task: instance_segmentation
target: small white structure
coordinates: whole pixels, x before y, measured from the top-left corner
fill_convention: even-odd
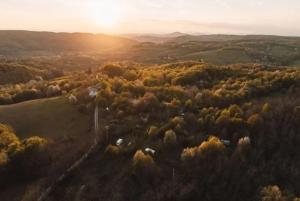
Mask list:
[[[92,98],[96,97],[98,93],[97,90],[97,89],[90,87],[88,88],[89,94],[89,96]]]
[[[116,142],[117,147],[118,146],[123,145],[121,144],[125,141],[124,140],[120,138],[120,140],[119,138]]]
[[[90,97],[95,98],[97,96],[98,92],[98,91],[101,87],[101,84],[97,84],[97,85],[90,87],[88,87],[89,95]]]
[[[157,152],[153,149],[149,148],[145,148],[145,152],[147,153],[151,153],[153,155]]]
[[[228,140],[221,140],[222,143],[226,146],[230,146],[231,142]]]
[[[77,97],[72,94],[68,97],[69,102],[73,104],[76,104],[78,102]]]

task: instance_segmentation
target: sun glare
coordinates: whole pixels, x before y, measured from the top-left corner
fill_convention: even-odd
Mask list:
[[[120,9],[119,5],[115,2],[111,0],[102,0],[94,4],[92,10],[92,15],[93,19],[97,25],[102,27],[109,28],[116,26],[119,22],[120,16]]]

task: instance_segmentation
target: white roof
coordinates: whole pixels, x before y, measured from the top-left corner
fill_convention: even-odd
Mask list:
[[[153,154],[155,154],[156,151],[153,149],[149,148],[145,148],[145,152],[149,153],[149,152]]]
[[[120,138],[120,140],[119,138],[116,142],[116,145],[119,146],[123,143],[124,140]]]

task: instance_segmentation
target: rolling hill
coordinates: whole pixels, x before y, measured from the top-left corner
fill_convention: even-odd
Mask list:
[[[92,133],[90,128],[91,124],[90,117],[81,113],[63,97],[51,98],[29,101],[17,104],[6,106],[0,106],[0,122],[11,125],[18,137],[18,138],[23,139],[33,136],[40,136],[45,138],[52,144],[53,154],[51,157],[58,164],[62,165],[60,168],[56,165],[52,165],[49,170],[49,173],[54,174],[57,169],[60,171],[68,166],[87,149],[93,138],[91,135]],[[13,184],[7,184],[0,192],[1,200],[19,201],[20,200],[30,200],[30,196],[36,191],[31,189],[37,189],[36,187],[43,184],[44,180],[38,180],[33,182],[29,181],[21,182],[17,182]]]
[[[61,97],[59,98],[54,98],[44,99],[29,101],[17,104],[5,106],[0,106],[0,122],[11,125],[13,127],[20,138],[23,138],[34,135],[39,135],[44,137],[53,139],[60,138],[66,138],[69,136],[75,137],[76,136],[78,137],[89,132],[89,120],[88,116],[80,114],[73,105],[69,104],[66,98]]]
[[[108,50],[112,50],[130,46],[136,43],[135,41],[128,39],[120,37],[101,34],[79,33],[65,33],[43,32],[21,31],[0,31],[0,55],[5,56],[13,56],[36,55],[44,55],[55,54],[63,52],[103,52]]]

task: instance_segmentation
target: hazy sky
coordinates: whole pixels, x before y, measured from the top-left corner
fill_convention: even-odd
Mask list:
[[[80,32],[130,33],[164,33],[177,31],[193,33],[225,33],[248,34],[259,34],[300,35],[300,0],[250,0],[246,1],[242,0],[0,0],[0,29],[11,29],[57,31]]]

